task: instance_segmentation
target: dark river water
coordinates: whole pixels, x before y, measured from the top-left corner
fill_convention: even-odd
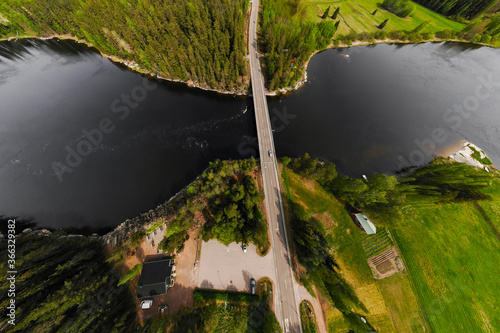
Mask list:
[[[256,156],[256,132],[251,99],[217,94],[187,87],[179,84],[147,79],[105,59],[89,48],[67,41],[0,42],[0,215],[30,217],[45,226],[114,226],[166,200],[193,180],[212,160]],[[313,156],[336,163],[339,171],[354,177],[373,172],[394,172],[400,167],[428,162],[435,151],[444,151],[464,138],[483,148],[498,166],[500,158],[500,50],[468,47],[456,44],[421,44],[403,46],[389,45],[325,51],[313,57],[308,68],[309,81],[304,87],[288,95],[268,99],[275,135],[277,155],[295,156],[308,152]]]

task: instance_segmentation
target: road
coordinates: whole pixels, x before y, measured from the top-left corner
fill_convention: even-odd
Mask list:
[[[283,210],[274,142],[263,80],[257,47],[257,25],[259,5],[259,0],[253,0],[249,28],[249,47],[250,65],[253,99],[256,118],[260,157],[269,226],[271,233],[272,253],[276,272],[275,291],[275,313],[285,333],[302,332],[298,305],[296,285],[294,281],[289,254],[289,249],[284,220]]]

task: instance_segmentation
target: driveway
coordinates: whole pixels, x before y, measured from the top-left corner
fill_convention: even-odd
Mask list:
[[[275,281],[275,271],[272,252],[269,252],[264,258],[257,254],[255,246],[251,243],[247,248],[247,253],[244,253],[240,244],[232,243],[228,246],[222,244],[215,240],[211,240],[207,242],[203,242],[199,265],[198,286],[201,288],[250,292],[250,278],[257,280],[263,277],[268,277]]]

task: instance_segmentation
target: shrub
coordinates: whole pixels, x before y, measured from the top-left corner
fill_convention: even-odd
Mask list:
[[[398,16],[403,18],[408,16],[412,14],[415,8],[415,6],[408,0],[384,0],[381,5],[381,7],[393,13]]]
[[[176,252],[179,253],[183,249],[185,241],[189,239],[189,235],[186,231],[182,231],[177,233],[176,233],[164,238],[159,244],[159,248],[165,252],[168,253],[172,253]]]
[[[130,237],[130,242],[129,240],[130,247],[134,248],[139,246],[142,242],[146,234],[144,230],[142,228],[140,231],[136,232]]]
[[[119,286],[125,283],[136,276],[142,269],[143,265],[144,264],[137,264],[123,276],[120,279],[117,285]]]

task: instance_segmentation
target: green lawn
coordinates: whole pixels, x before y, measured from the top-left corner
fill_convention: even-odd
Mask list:
[[[483,201],[478,203],[481,208],[483,209],[494,228],[500,233],[500,180],[496,179],[494,183],[494,186],[492,186],[487,190],[485,192],[497,200],[487,201]]]
[[[500,332],[500,287],[498,279],[500,275],[500,241],[493,231],[493,227],[498,231],[500,227],[500,182],[497,177],[485,192],[491,196],[492,200],[478,202],[479,210],[474,203],[450,204],[428,207],[413,207],[408,210],[402,220],[391,222],[398,227],[391,229],[396,238],[412,278],[412,284],[419,297],[420,303],[434,331],[493,332]]]
[[[330,245],[335,252],[335,257],[339,264],[343,275],[355,289],[357,295],[370,311],[365,315],[370,324],[381,332],[410,332],[404,328],[410,327],[408,313],[418,313],[418,306],[406,275],[402,275],[398,278],[394,278],[390,288],[385,288],[386,281],[375,280],[366,261],[366,255],[362,246],[362,240],[367,236],[360,232],[353,222],[342,204],[320,186],[299,176],[287,168],[287,175],[290,192],[294,202],[303,205],[307,211],[322,221],[327,233],[327,239]],[[325,313],[329,332],[346,332],[349,328],[341,313],[337,310],[326,306]],[[424,326],[426,322],[420,322],[420,327]],[[395,318],[395,325],[391,317]],[[413,330],[417,333],[422,330]],[[406,298],[400,296],[405,294]]]
[[[500,275],[500,242],[495,236],[484,218],[472,203],[449,204],[432,208],[412,208],[399,223],[399,227],[392,230],[401,250],[411,276],[413,286],[417,293],[426,316],[434,331],[439,332],[451,331],[456,332],[492,332],[500,331],[500,287],[498,279]]]
[[[370,312],[366,317],[371,324],[381,332],[500,332],[500,241],[495,235],[491,226],[500,231],[500,179],[495,179],[491,187],[484,191],[492,196],[492,200],[478,203],[480,211],[474,203],[435,205],[408,205],[400,217],[367,214],[380,229],[385,226],[395,238],[407,268],[406,274],[397,274],[383,280],[374,280],[366,261],[366,256],[362,245],[367,236],[359,232],[342,205],[330,194],[318,185],[299,176],[287,168],[287,175],[290,192],[294,201],[301,204],[324,223],[327,233],[327,238],[345,277],[354,288],[358,296],[365,304]],[[329,331],[340,332],[347,329],[340,314],[332,309],[326,309]]]
[[[421,31],[434,33],[440,31],[449,29],[458,31],[463,29],[464,25],[460,23],[450,20],[441,15],[415,3],[415,10],[409,18],[400,18],[393,14],[378,7],[382,0],[343,0],[339,1],[317,0],[309,0],[307,3],[307,10],[309,19],[316,21],[320,21],[322,15],[328,6],[331,6],[330,11],[330,16],[338,6],[340,9],[340,14],[338,18],[342,21],[339,27],[339,34],[344,35],[354,32],[374,32],[378,31],[377,26],[386,19],[390,19],[384,30],[388,32],[392,30],[401,31],[410,31],[414,29],[423,22],[430,21],[430,23]],[[376,15],[371,14],[378,8]]]

